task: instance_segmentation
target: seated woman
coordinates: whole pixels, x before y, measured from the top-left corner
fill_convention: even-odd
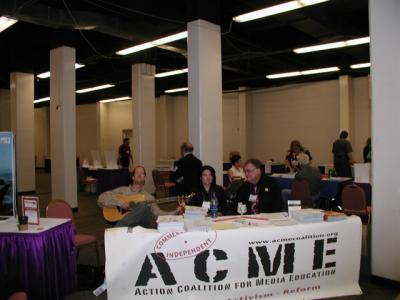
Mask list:
[[[225,196],[224,191],[222,187],[216,184],[215,175],[215,171],[213,167],[205,165],[201,169],[201,175],[200,179],[201,183],[201,186],[197,188],[193,188],[192,191],[195,195],[191,199],[188,204],[194,206],[204,207],[208,209],[210,208],[211,199],[214,195],[218,201],[218,214],[223,215],[227,213],[227,208]]]
[[[289,149],[285,158],[285,164],[289,173],[293,173],[297,172],[299,168],[299,164],[297,160],[297,155],[303,152],[304,153],[309,156],[310,165],[312,161],[312,157],[309,150],[305,149],[298,140],[293,140],[290,145],[290,149]]]
[[[243,180],[245,179],[245,175],[243,169],[241,160],[241,156],[237,154],[236,154],[232,156],[230,160],[232,164],[232,167],[228,170],[228,174],[230,182],[232,182],[235,180]]]

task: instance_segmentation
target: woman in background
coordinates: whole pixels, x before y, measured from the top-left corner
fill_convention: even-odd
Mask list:
[[[289,173],[296,173],[299,168],[299,164],[297,160],[297,155],[302,152],[309,156],[310,165],[312,161],[312,157],[309,150],[305,149],[298,140],[293,140],[290,145],[290,149],[289,149],[285,158],[285,164]]]
[[[371,143],[371,138],[368,138],[366,142],[366,144],[363,149],[363,155],[364,163],[368,163],[371,162],[371,156],[372,152]]]
[[[228,171],[228,173],[229,179],[231,183],[235,180],[243,180],[245,179],[245,175],[243,169],[241,160],[241,156],[237,154],[236,154],[232,156],[230,160],[232,164],[232,166]]]

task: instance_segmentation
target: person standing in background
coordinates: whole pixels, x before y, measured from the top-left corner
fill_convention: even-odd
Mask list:
[[[339,138],[333,144],[332,150],[334,163],[334,167],[336,172],[336,176],[341,177],[352,177],[351,170],[351,166],[354,162],[352,156],[353,149],[351,143],[347,139],[348,135],[348,131],[341,131]]]
[[[129,145],[129,138],[124,138],[123,140],[123,144],[119,146],[119,151],[118,149],[119,156],[118,160],[120,165],[123,167],[128,168],[129,168],[130,162],[131,160],[133,164],[133,158],[131,153],[131,149]]]
[[[363,155],[364,163],[370,163],[371,161],[372,148],[371,145],[371,138],[368,138],[366,142],[366,144],[363,149]]]
[[[177,193],[179,195],[188,195],[192,189],[200,186],[200,178],[202,163],[198,158],[193,155],[193,146],[190,142],[186,142],[181,145],[180,149],[182,157],[175,163],[173,178],[176,183]]]

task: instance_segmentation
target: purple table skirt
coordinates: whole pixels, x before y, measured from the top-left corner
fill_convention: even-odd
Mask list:
[[[72,292],[76,289],[76,258],[74,242],[74,229],[71,220],[41,233],[30,234],[18,233],[0,233],[0,275],[4,276],[11,273],[11,269],[18,274],[19,285],[28,295],[28,299],[63,299],[64,296]]]

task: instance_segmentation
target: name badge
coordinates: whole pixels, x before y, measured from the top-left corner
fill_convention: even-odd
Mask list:
[[[204,209],[209,210],[210,208],[210,202],[208,201],[203,201],[202,206]]]
[[[250,194],[249,199],[250,202],[257,202],[257,198],[259,196],[256,194]]]

